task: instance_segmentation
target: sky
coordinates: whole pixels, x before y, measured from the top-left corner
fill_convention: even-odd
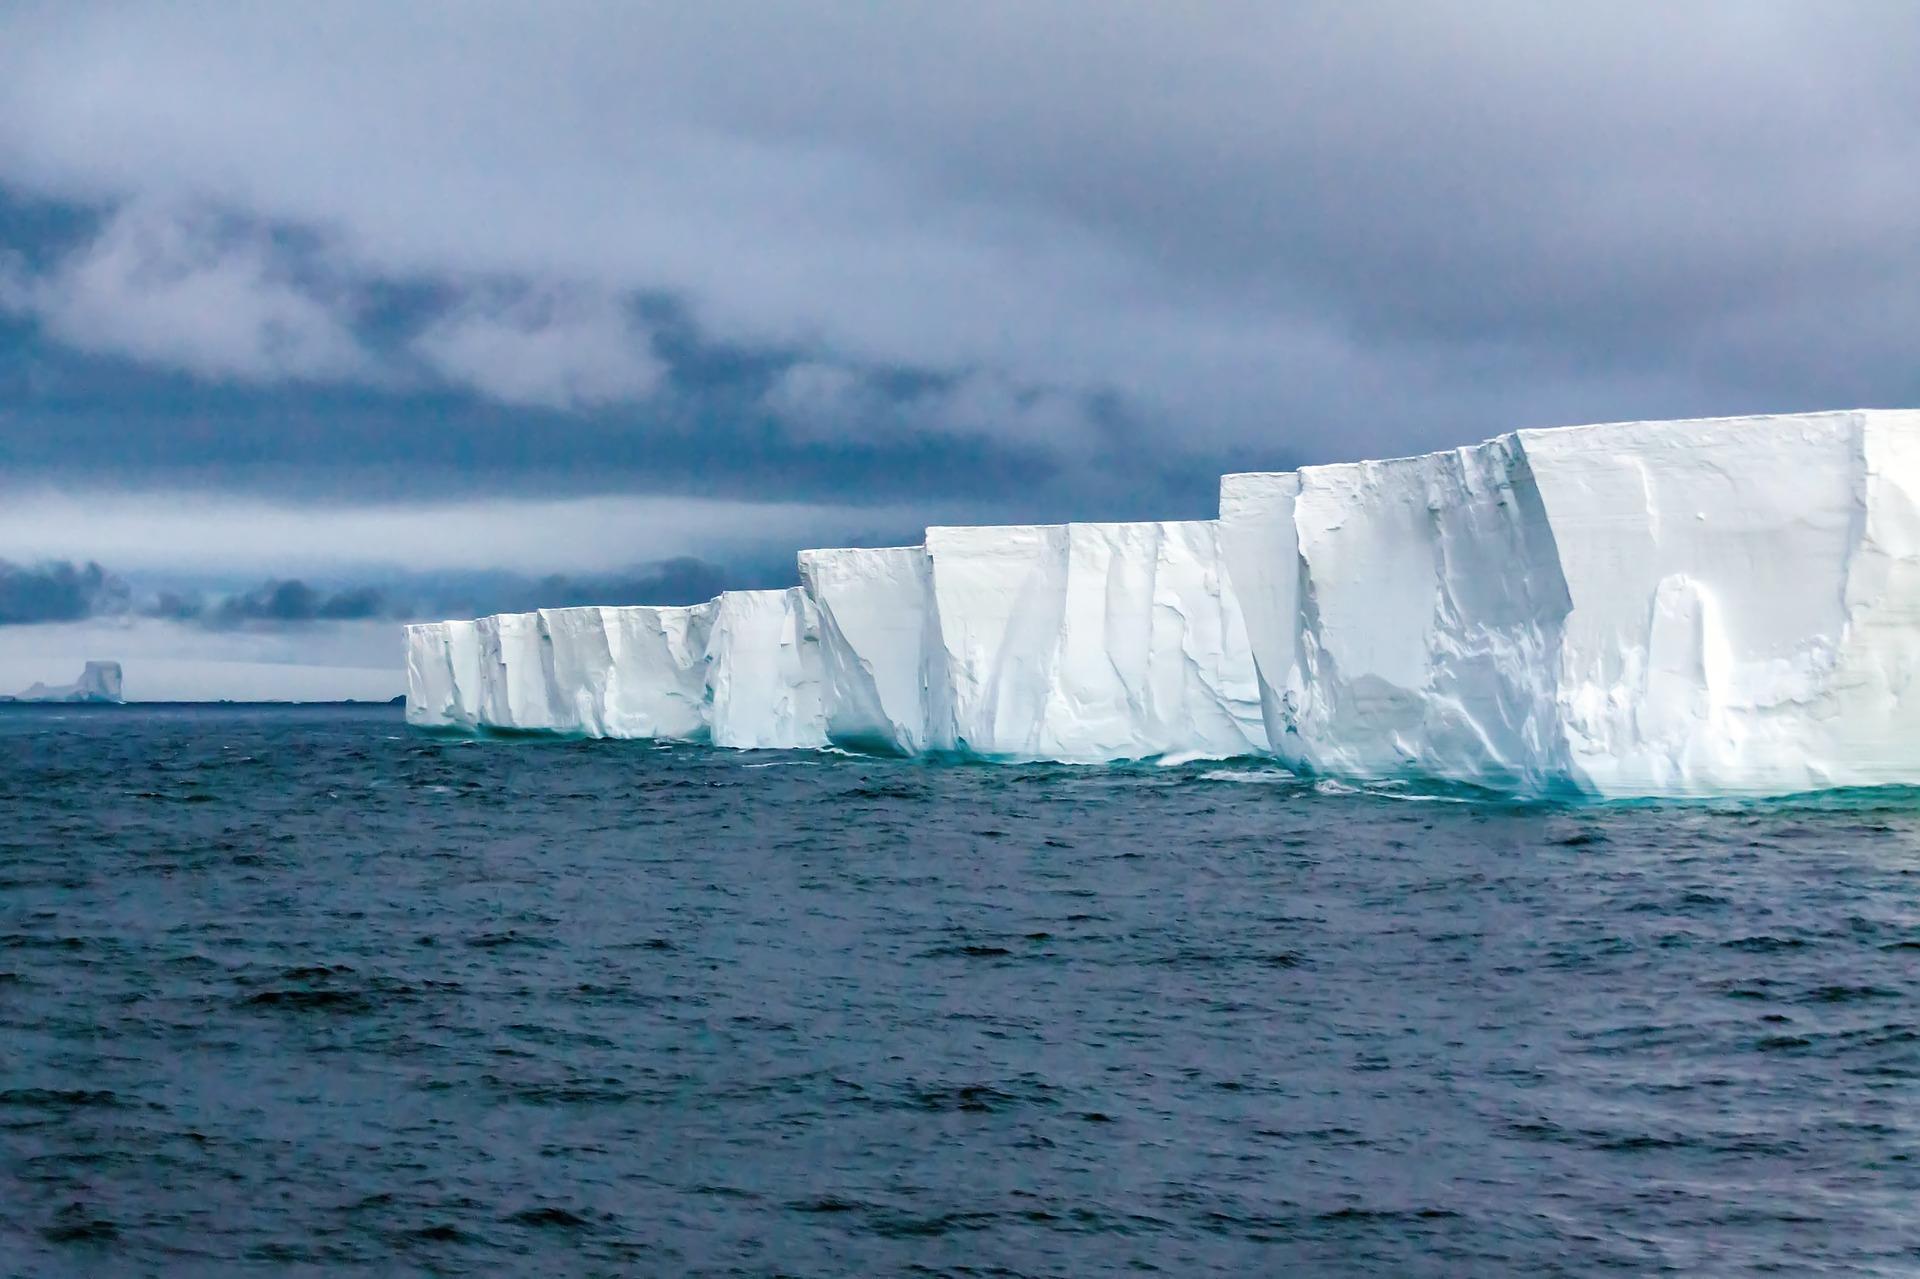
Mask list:
[[[685,603],[721,588],[786,585],[800,546],[912,542],[924,524],[1209,517],[1219,473],[1423,451],[1534,425],[1920,403],[1920,8],[1902,0],[1652,3],[1049,3],[380,3],[15,3],[0,6],[0,689],[73,679],[85,658],[122,659],[130,697],[370,696],[402,690],[396,620],[571,603]]]

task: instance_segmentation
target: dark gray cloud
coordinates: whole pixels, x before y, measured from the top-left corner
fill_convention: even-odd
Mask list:
[[[0,626],[80,620],[103,613],[124,612],[128,601],[128,587],[96,563],[53,562],[25,567],[0,558]]]
[[[1041,514],[1196,514],[1210,471],[1435,446],[1523,424],[1915,401],[1920,389],[1908,336],[1920,320],[1920,9],[1892,4],[1217,3],[1201,7],[1062,3],[850,8],[821,1],[737,11],[668,5],[25,5],[0,22],[0,180],[23,211],[0,219],[20,253],[0,281],[15,347],[0,333],[0,384],[14,391],[0,440],[31,471],[95,465],[244,485],[608,488],[863,499],[936,487],[979,499],[1013,490]]]
[[[147,612],[153,616],[182,621],[195,621],[215,629],[256,624],[283,625],[330,621],[361,621],[392,615],[385,593],[377,587],[361,586],[332,590],[316,588],[299,579],[272,580],[256,588],[210,601],[165,591]]]
[[[676,605],[703,602],[725,590],[789,585],[793,579],[791,563],[746,562],[729,567],[692,557],[677,557],[609,573],[525,575],[494,571],[394,575],[375,582],[312,582],[287,576],[232,590],[187,583],[167,585],[145,583],[137,590],[98,564],[55,562],[26,568],[0,560],[0,626],[134,615],[215,630],[297,629],[321,623],[433,618],[592,605]]]

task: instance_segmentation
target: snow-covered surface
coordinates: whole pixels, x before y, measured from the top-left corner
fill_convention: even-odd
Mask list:
[[[574,609],[408,628],[409,718],[422,725],[701,738],[726,746],[821,746],[1076,761],[1273,754],[1296,770],[1352,779],[1420,775],[1527,793],[1578,791],[1607,796],[1776,792],[1920,779],[1920,412],[1866,411],[1523,431],[1427,456],[1223,477],[1218,521],[929,529],[924,547],[802,552],[800,589],[729,593],[698,609]]]

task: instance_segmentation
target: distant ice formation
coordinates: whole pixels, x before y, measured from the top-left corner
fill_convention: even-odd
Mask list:
[[[20,694],[8,697],[0,697],[0,701],[48,703],[103,703],[118,704],[124,701],[122,668],[118,661],[87,661],[79,679],[70,684],[53,685],[37,682]]]
[[[1622,796],[1769,793],[1920,780],[1920,411],[1862,411],[1520,431],[1434,455],[1223,477],[1217,521],[930,529],[921,547],[802,551],[799,589],[730,593],[698,607],[573,609],[408,627],[409,721],[422,726],[704,740],[731,747],[808,746],[1070,762],[1272,754],[1299,772],[1347,778],[1432,777],[1526,794]]]

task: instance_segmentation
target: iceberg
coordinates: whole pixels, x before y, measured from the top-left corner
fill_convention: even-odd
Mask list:
[[[408,627],[408,720],[423,726],[702,740],[737,748],[819,748],[1077,762],[1271,754],[1299,773],[1350,779],[1426,777],[1521,793],[1614,797],[1781,792],[1920,781],[1920,411],[1860,411],[1521,430],[1432,455],[1223,476],[1217,520],[928,529],[922,546],[802,551],[797,588],[730,593],[695,607],[566,609]]]
[[[122,666],[116,661],[87,661],[79,678],[70,684],[53,685],[38,681],[19,694],[0,697],[0,701],[12,702],[120,704],[124,702]]]

